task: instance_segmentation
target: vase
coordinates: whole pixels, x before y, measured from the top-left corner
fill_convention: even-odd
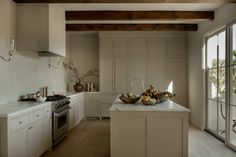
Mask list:
[[[82,84],[77,82],[74,86],[75,93],[76,92],[81,92],[83,89],[83,85]]]

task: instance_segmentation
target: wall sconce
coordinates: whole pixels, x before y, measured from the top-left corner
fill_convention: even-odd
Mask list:
[[[8,39],[8,43],[10,50],[8,52],[8,58],[6,58],[2,56],[0,56],[0,57],[3,61],[7,62],[11,61],[14,53],[16,49],[15,42],[15,38],[13,37],[9,37]]]
[[[58,69],[62,61],[62,57],[58,58],[60,59],[56,62],[56,65],[53,65],[51,62],[51,58],[49,56],[49,60],[48,67],[51,68]]]

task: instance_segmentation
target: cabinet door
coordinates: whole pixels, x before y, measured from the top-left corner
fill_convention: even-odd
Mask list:
[[[173,39],[168,39],[168,56],[184,56],[186,55],[187,47],[187,42],[185,38],[171,38]]]
[[[9,157],[27,157],[27,156],[28,147],[27,149],[28,144],[28,128],[24,128],[24,129],[19,130],[11,134],[10,133],[9,140]]]
[[[28,133],[28,157],[36,157],[40,156],[43,151],[43,121],[38,121],[40,122],[34,123],[30,128],[29,126]]]
[[[165,77],[166,65],[165,67],[167,60],[165,59],[148,59],[147,64],[148,68],[147,66],[147,81],[148,85],[152,85],[157,89],[164,91],[166,90],[165,81]]]
[[[147,118],[147,146],[146,144],[147,151],[147,157],[183,157],[184,155],[183,150],[183,121],[182,117],[175,117],[171,115],[170,117],[157,115],[148,114],[150,115]]]
[[[113,56],[112,51],[112,39],[108,38],[100,38],[99,43],[100,47],[99,45],[100,49],[99,50],[100,56],[101,57],[111,57]]]
[[[48,149],[51,145],[52,137],[52,124],[51,117],[48,117],[48,119],[44,120],[44,134],[43,136],[44,138],[43,137],[44,141],[43,139],[44,145],[44,151]]]
[[[99,105],[101,117],[110,117],[110,113],[109,110],[112,105],[111,103],[100,103]]]
[[[99,115],[98,110],[98,106],[97,102],[86,102],[85,109],[86,118],[87,117],[98,117]]]
[[[106,93],[112,93],[113,91],[113,59],[111,58],[101,58],[100,61],[100,91]]]
[[[147,40],[145,39],[131,39],[130,42],[130,54],[131,52],[130,56],[133,58],[146,58],[147,56]]]
[[[144,82],[144,89],[146,89],[145,82],[146,84],[146,59],[130,59],[129,64],[129,70],[128,72],[129,76],[129,81],[128,83],[129,87],[129,91],[130,91],[135,94],[141,94],[142,90],[142,84],[140,80],[143,80]],[[134,82],[132,87],[132,81]]]
[[[84,117],[84,101],[80,101],[79,104],[79,121],[82,121]]]
[[[74,106],[74,111],[73,109],[74,113],[75,124],[76,126],[79,122],[79,106],[77,101],[76,104]]]
[[[128,65],[127,67],[128,63],[128,60],[123,58],[116,58],[115,63],[115,93],[125,93],[129,90],[127,88],[128,86],[127,81]]]
[[[176,96],[173,99],[173,100],[181,105],[186,106],[186,85],[187,87],[186,78],[186,60],[183,58],[173,58],[167,60],[167,69],[166,71],[167,75],[167,79],[165,79],[166,83],[165,83],[167,88],[171,86],[172,89],[175,94],[176,92]]]
[[[113,39],[113,53],[114,57],[129,57],[127,46],[127,40],[125,39],[120,38],[116,39]]]
[[[70,105],[71,109],[69,111],[69,129],[72,129],[73,128],[75,124],[74,113],[74,104],[72,99]]]
[[[154,58],[163,57],[167,56],[167,40],[162,38],[156,38],[154,39],[149,39],[148,42],[149,58]]]
[[[146,118],[144,114],[136,114],[131,112],[129,113],[121,113],[114,118],[115,119],[111,118],[112,122],[111,123],[111,149],[113,150],[111,156],[114,157],[145,157],[146,155]]]

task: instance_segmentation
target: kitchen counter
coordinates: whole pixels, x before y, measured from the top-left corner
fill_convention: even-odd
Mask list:
[[[18,102],[14,102],[1,105],[0,106],[0,118],[6,117],[10,117],[21,114],[26,113],[26,112],[31,110],[34,109],[40,108],[51,104],[51,102],[33,102],[35,101],[29,102],[20,101]]]
[[[154,105],[145,105],[140,102],[140,101],[134,104],[126,104],[124,103],[117,97],[109,111],[111,112],[122,111],[163,111],[184,112],[190,112],[190,110],[184,107],[183,107],[176,103],[172,101],[171,100],[167,101]]]
[[[81,91],[83,92],[67,92],[65,95],[69,97],[72,97],[77,95],[86,93],[87,94],[91,93],[92,94],[98,94],[101,92],[87,92],[83,91],[85,92]]]

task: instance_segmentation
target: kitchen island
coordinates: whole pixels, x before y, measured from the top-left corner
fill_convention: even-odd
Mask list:
[[[117,98],[110,109],[111,117],[111,157],[188,157],[188,118],[190,110],[179,105],[172,101],[168,101],[164,102],[154,105],[149,106],[143,105],[140,101],[135,104],[125,104],[118,99]]]

